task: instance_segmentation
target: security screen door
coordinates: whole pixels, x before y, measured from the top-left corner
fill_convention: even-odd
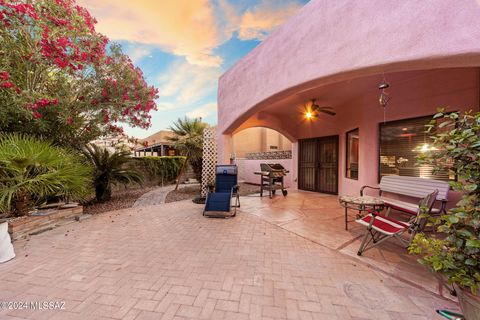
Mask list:
[[[307,139],[303,139],[299,141],[299,189],[332,194],[338,194],[338,146],[339,136],[329,136],[323,137]]]

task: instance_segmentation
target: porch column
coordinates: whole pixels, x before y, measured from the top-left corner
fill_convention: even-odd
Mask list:
[[[230,164],[230,158],[233,154],[233,142],[232,135],[228,134],[225,134],[217,133],[217,159],[218,164]]]
[[[153,156],[153,147],[151,147],[150,154],[151,152],[151,156]]]
[[[165,156],[165,147],[166,146],[162,145],[160,147],[161,152],[161,156]]]
[[[290,174],[292,175],[292,188],[294,189],[298,189],[298,158],[299,146],[298,141],[294,141],[296,142],[292,142],[292,166]]]

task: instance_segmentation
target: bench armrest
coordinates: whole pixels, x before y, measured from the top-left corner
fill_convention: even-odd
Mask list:
[[[369,188],[369,189],[382,190],[378,187],[374,187],[366,185],[365,185],[361,187],[360,192],[360,196],[363,196],[364,194],[364,189]]]

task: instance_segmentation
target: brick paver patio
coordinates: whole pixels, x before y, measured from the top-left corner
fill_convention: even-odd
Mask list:
[[[65,309],[60,311],[18,310],[0,310],[0,319],[282,319],[437,319],[433,309],[440,307],[456,308],[453,302],[390,276],[386,273],[370,267],[362,261],[327,245],[309,240],[300,230],[298,215],[311,222],[313,218],[306,215],[299,210],[322,203],[321,195],[294,192],[284,199],[249,197],[242,198],[242,209],[234,219],[209,219],[201,216],[202,207],[189,201],[125,210],[99,215],[79,223],[69,224],[15,243],[17,258],[0,266],[0,301],[65,301]],[[278,210],[288,204],[291,211]],[[275,217],[275,212],[283,214],[283,218]]]

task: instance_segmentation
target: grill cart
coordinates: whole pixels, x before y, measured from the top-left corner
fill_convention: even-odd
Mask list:
[[[263,190],[269,190],[269,196],[271,199],[273,195],[275,195],[276,190],[281,190],[283,195],[286,196],[288,193],[284,186],[284,178],[289,171],[284,168],[281,164],[269,164],[264,163],[260,164],[261,170],[254,173],[261,176],[261,196],[263,196]]]

